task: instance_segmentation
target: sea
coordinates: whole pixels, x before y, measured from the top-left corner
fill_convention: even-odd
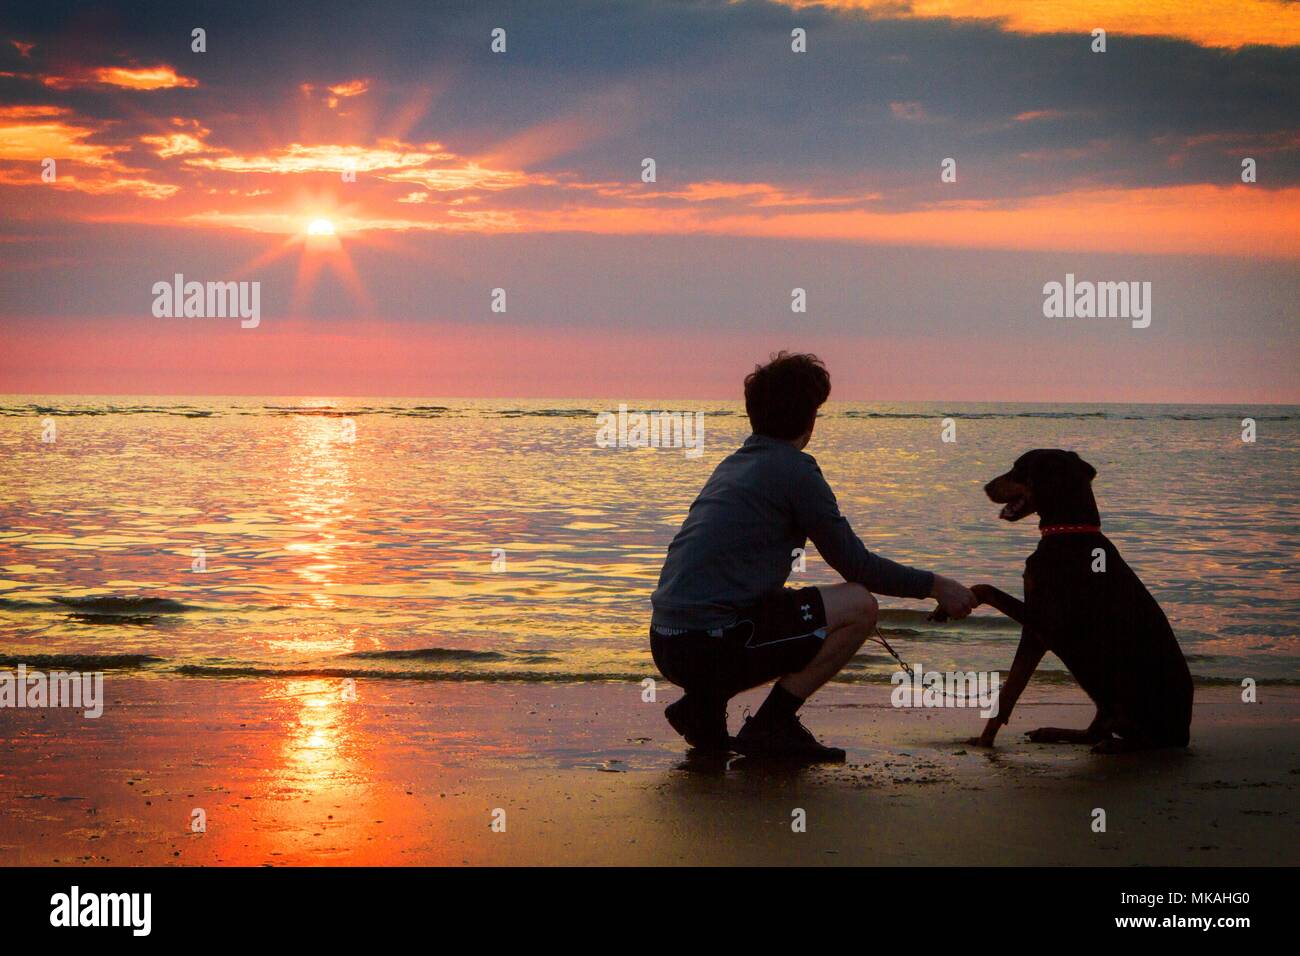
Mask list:
[[[321,677],[437,681],[640,681],[657,675],[648,650],[649,601],[667,546],[714,466],[750,434],[740,402],[281,397],[8,396],[0,396],[0,665],[123,672],[158,679]],[[1300,407],[1260,406],[832,402],[823,408],[810,447],[865,546],[894,560],[1020,594],[1023,563],[1038,542],[1035,521],[1001,522],[981,486],[1032,447],[1072,448],[1097,469],[1094,489],[1107,533],[1164,608],[1199,683],[1297,683]],[[904,659],[927,670],[1007,670],[1018,638],[1018,627],[986,607],[962,622],[929,622],[932,603],[882,597],[881,633]],[[680,413],[703,428],[699,447],[623,447],[598,435],[621,404],[636,412]],[[880,647],[869,643],[837,681],[887,684],[898,666]],[[804,568],[791,571],[790,586],[829,584],[839,579],[810,546]],[[1049,655],[1034,681],[1070,681],[1061,663]]]

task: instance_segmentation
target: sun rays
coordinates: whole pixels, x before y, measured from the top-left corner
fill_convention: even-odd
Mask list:
[[[346,290],[359,314],[363,316],[373,313],[373,305],[340,235],[347,232],[349,243],[369,243],[363,231],[348,229],[348,207],[336,205],[333,200],[319,197],[303,197],[296,206],[299,211],[287,211],[276,214],[278,220],[297,221],[297,227],[265,251],[236,270],[239,277],[261,275],[268,266],[287,257],[297,255],[297,266],[289,307],[289,318],[301,318],[311,309],[313,295],[324,271],[328,270]]]

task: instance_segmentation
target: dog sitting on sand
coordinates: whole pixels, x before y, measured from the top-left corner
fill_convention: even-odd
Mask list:
[[[1037,512],[1042,540],[1025,565],[1023,602],[987,584],[971,588],[980,602],[993,606],[1022,626],[1022,634],[1009,675],[1002,687],[998,710],[974,744],[990,747],[1045,652],[1054,652],[1097,706],[1096,717],[1086,729],[1037,728],[1027,736],[1036,743],[1092,743],[1094,751],[1111,753],[1187,746],[1193,699],[1192,676],[1163,610],[1103,533],[1091,483],[1097,471],[1072,451],[1037,449],[1021,455],[1010,471],[989,481],[984,490],[992,502],[1002,504],[1000,518],[1013,522]]]

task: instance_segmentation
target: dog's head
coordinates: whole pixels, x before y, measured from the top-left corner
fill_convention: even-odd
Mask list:
[[[1009,521],[1016,521],[1036,512],[1046,521],[1066,521],[1095,522],[1099,520],[1090,485],[1096,470],[1074,452],[1057,449],[1035,449],[1024,454],[1016,460],[1011,470],[995,478],[985,486],[985,492],[994,503],[1003,504],[999,517]]]

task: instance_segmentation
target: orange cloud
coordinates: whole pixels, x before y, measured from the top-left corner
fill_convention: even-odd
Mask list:
[[[448,152],[437,142],[416,145],[382,139],[376,147],[294,143],[267,153],[240,155],[224,151],[221,155],[197,156],[185,160],[187,165],[232,173],[299,174],[316,172],[372,174],[379,180],[423,187],[423,191],[449,192],[471,190],[497,191],[550,181],[544,177],[533,176],[514,170],[491,168]],[[170,145],[176,137],[146,137],[149,142],[165,141]],[[407,198],[408,203],[421,201]]]
[[[160,157],[165,158],[202,152],[205,148],[201,140],[189,134],[181,133],[141,137],[142,142],[155,147],[156,154]]]
[[[146,179],[128,177],[84,179],[71,175],[61,175],[56,183],[62,187],[94,195],[106,195],[118,193],[125,193],[149,200],[160,200],[173,197],[181,188],[172,184],[157,183]]]
[[[637,208],[564,208],[515,212],[522,231],[575,231],[601,233],[709,234],[792,239],[832,240],[878,244],[1023,250],[1116,252],[1142,254],[1208,254],[1300,259],[1300,187],[1265,191],[1252,186],[1225,187],[1194,185],[1177,187],[1078,191],[1008,203],[988,201],[941,204],[926,209],[892,212],[861,209],[775,212],[741,208],[719,211],[690,207],[648,210]]]
[[[739,203],[756,209],[783,207],[853,206],[863,202],[875,202],[883,197],[877,192],[816,196],[809,193],[789,190],[765,182],[741,182],[705,181],[690,183],[679,189],[657,189],[650,191],[639,185],[624,183],[603,183],[592,186],[574,184],[569,188],[592,189],[599,195],[637,204],[663,204],[667,202],[699,203]]]
[[[268,153],[239,155],[228,152],[224,155],[186,160],[188,165],[230,172],[250,172],[276,174],[319,172],[339,173],[350,170],[360,173],[423,166],[430,163],[448,161],[455,158],[435,142],[416,147],[390,140],[382,140],[379,148],[330,144],[308,145],[293,143]]]
[[[430,193],[409,193],[384,199],[372,196],[352,213],[331,215],[341,235],[368,231],[583,232],[600,234],[727,235],[781,239],[828,240],[872,244],[1051,251],[1087,251],[1145,254],[1207,254],[1300,259],[1300,187],[1278,190],[1200,185],[1153,188],[1084,190],[1011,201],[985,200],[942,203],[921,209],[890,211],[865,207],[877,194],[809,198],[786,193],[768,184],[707,182],[664,193],[647,190],[638,198],[635,188],[578,186],[579,193],[563,185],[523,194],[519,202],[486,204],[432,203]],[[301,231],[305,213],[301,210],[202,211],[186,219],[194,224],[286,233]],[[403,205],[403,216],[382,213],[385,201]],[[583,203],[583,194],[611,201],[606,204]]]
[[[116,154],[127,148],[86,142],[98,130],[69,120],[72,111],[62,107],[39,105],[0,106],[0,183],[7,185],[32,185],[99,195],[122,193],[153,200],[169,198],[180,190],[177,185],[156,183],[133,175],[117,160]],[[42,165],[47,158],[55,161],[55,178],[47,184],[41,177]],[[65,161],[74,164],[74,172],[60,167]],[[89,168],[93,175],[83,175],[83,168]]]
[[[64,107],[16,105],[0,107],[0,160],[40,162],[47,157],[73,160],[90,166],[114,167],[113,153],[123,148],[86,143],[86,139],[97,133],[95,129],[68,120],[72,112]]]
[[[363,94],[369,89],[369,81],[364,79],[357,79],[347,82],[334,85],[328,87],[329,92],[334,95],[340,97],[351,97]]]
[[[371,145],[296,142],[247,153],[209,145],[209,131],[194,120],[173,118],[159,131],[102,142],[118,125],[76,116],[62,106],[0,106],[0,183],[28,187],[17,213],[143,223],[182,222],[204,227],[296,234],[311,217],[329,214],[341,234],[384,231],[529,232],[585,232],[603,234],[705,234],[982,248],[1300,257],[1300,188],[1224,187],[1205,184],[1158,188],[1079,189],[1029,198],[996,198],[882,208],[882,192],[850,185],[809,191],[778,183],[715,180],[648,185],[634,181],[589,181],[573,173],[533,173],[497,158],[459,156],[438,142],[411,143],[388,138]],[[93,206],[54,205],[37,166],[47,156],[61,161],[57,187],[107,197]],[[1021,153],[1022,160],[1055,162],[1095,155],[1110,147],[1095,140],[1060,149]],[[117,156],[142,144],[161,161],[154,172],[122,166]],[[1295,146],[1296,133],[1287,131],[1253,144],[1281,151]],[[1211,141],[1180,138],[1163,143],[1172,158]],[[283,178],[310,185],[312,193],[281,188]],[[1021,123],[1053,113],[1040,109],[1019,114]]]
[[[487,169],[472,161],[467,161],[459,165],[440,168],[405,169],[385,174],[380,177],[388,181],[417,184],[433,191],[445,192],[475,189],[493,191],[516,188],[532,183],[551,182],[543,177],[532,177],[519,171]]]
[[[353,235],[366,232],[435,232],[504,233],[521,231],[521,224],[513,212],[501,210],[470,210],[446,209],[441,213],[446,218],[434,219],[418,219],[332,212],[329,219],[339,235]],[[185,217],[184,222],[199,226],[224,227],[284,235],[293,235],[303,233],[307,216],[300,209],[239,212],[209,211],[196,213]]]
[[[15,167],[0,165],[0,185],[13,186],[23,186],[37,183],[48,189],[67,190],[94,195],[126,194],[152,200],[160,200],[172,197],[179,191],[179,187],[169,184],[162,184],[140,178],[115,176],[83,177],[74,173],[58,172],[56,179],[47,185],[41,180],[39,170],[34,172]]]
[[[41,81],[45,86],[62,91],[79,87],[101,85],[144,91],[177,88],[193,88],[199,85],[197,80],[177,74],[172,67],[165,65],[148,67],[102,67],[76,71],[67,75],[49,75],[41,77]]]
[[[1044,109],[1021,112],[1013,117],[1014,121],[1018,123],[1025,123],[1043,120],[1059,119],[1067,115],[1064,111],[1051,109]]]
[[[1247,45],[1290,46],[1300,44],[1300,4],[1283,0],[1059,0],[1032,3],[1025,0],[913,0],[906,4],[893,0],[779,0],[792,7],[828,6],[862,13],[876,19],[943,19],[997,22],[1005,31],[1030,34],[1073,33],[1086,35],[1099,26],[1116,35],[1164,37],[1185,40],[1203,46],[1235,49]]]
[[[323,87],[327,94],[323,98],[330,109],[336,109],[341,99],[351,98],[367,93],[372,82],[364,77]],[[310,96],[321,88],[309,83],[303,83],[298,87],[305,95]]]

